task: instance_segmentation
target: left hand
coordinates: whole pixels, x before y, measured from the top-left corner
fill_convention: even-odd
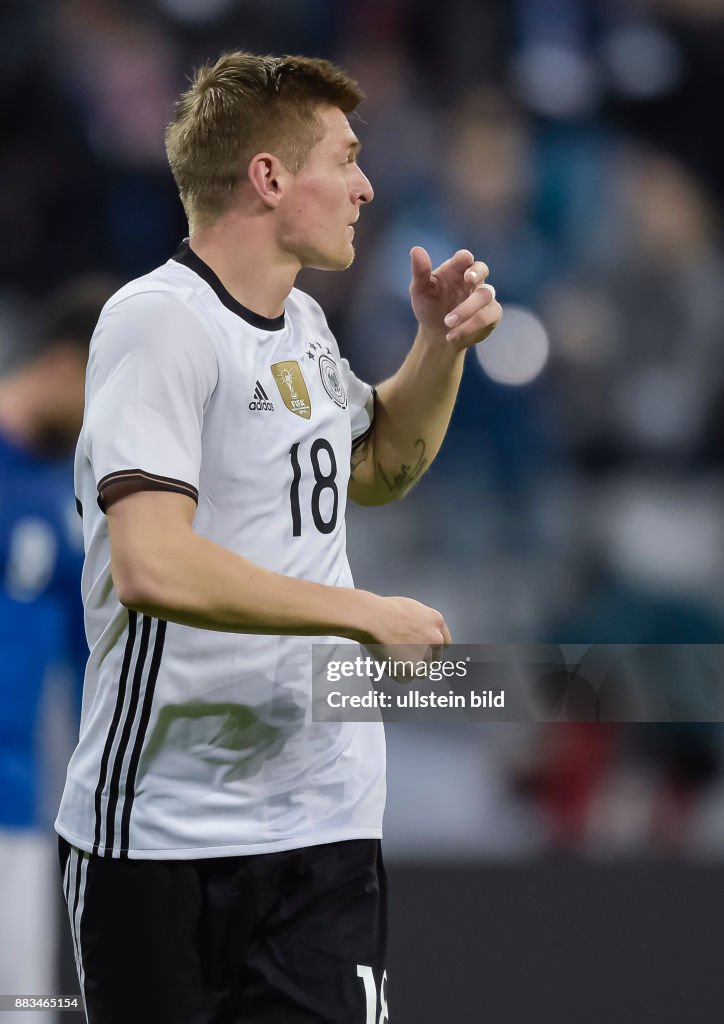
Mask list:
[[[462,351],[486,339],[495,328],[502,317],[502,309],[495,296],[494,288],[485,282],[490,271],[485,263],[476,260],[469,250],[460,250],[433,271],[429,253],[423,248],[418,245],[411,250],[412,280],[409,288],[413,311],[422,329],[430,333],[445,336],[447,342],[457,351]]]

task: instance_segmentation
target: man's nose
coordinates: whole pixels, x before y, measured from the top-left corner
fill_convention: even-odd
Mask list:
[[[359,172],[361,180],[357,190],[357,195],[359,203],[368,203],[372,201],[374,197],[374,190],[369,180],[360,168]]]

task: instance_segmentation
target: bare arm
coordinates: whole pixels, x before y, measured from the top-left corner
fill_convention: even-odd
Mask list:
[[[268,571],[193,532],[194,502],[184,495],[168,492],[138,491],[107,498],[112,578],[121,604],[146,614],[199,628],[245,633],[342,636],[365,643],[400,644],[442,644],[450,638],[441,613],[406,598],[384,598],[364,591],[322,585],[288,577]]]
[[[400,370],[377,389],[373,431],[353,452],[349,494],[351,499],[362,505],[384,504],[402,497],[420,477],[438,453],[449,424],[463,369],[464,352],[457,352],[426,338],[421,329]]]
[[[377,389],[374,424],[371,435],[352,452],[352,469],[348,493],[351,499],[362,505],[384,504],[402,497],[422,475],[439,451],[450,421],[462,374],[465,351],[485,339],[499,322],[502,312],[491,286],[484,284],[489,269],[464,249],[433,271],[426,251],[417,247],[412,253],[413,274],[410,293],[419,328],[412,348],[397,373]]]

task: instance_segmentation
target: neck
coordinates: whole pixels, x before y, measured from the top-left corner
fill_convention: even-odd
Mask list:
[[[246,308],[267,318],[274,318],[284,313],[284,303],[292,288],[301,266],[298,260],[280,252],[275,242],[269,235],[266,218],[262,216],[250,217],[231,211],[210,226],[193,228],[190,239],[191,248],[217,275],[228,292]]]

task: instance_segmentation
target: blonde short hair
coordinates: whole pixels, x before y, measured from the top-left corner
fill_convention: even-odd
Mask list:
[[[195,72],[191,85],[180,97],[173,122],[168,126],[165,138],[167,155],[189,222],[212,221],[228,209],[254,155],[263,151],[273,152],[293,174],[300,170],[313,146],[322,138],[322,128],[315,109],[322,105],[336,106],[345,113],[353,111],[364,97],[358,85],[339,68],[326,60],[296,56],[262,56],[239,51],[222,55],[215,63],[204,65]]]

